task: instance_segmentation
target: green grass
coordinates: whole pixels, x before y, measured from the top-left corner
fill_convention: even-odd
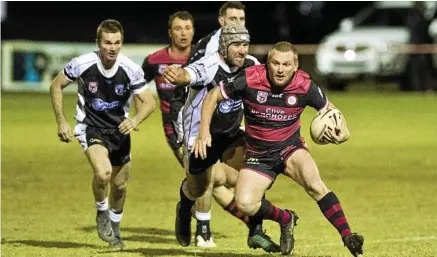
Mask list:
[[[90,183],[92,172],[77,141],[66,145],[57,140],[56,127],[49,96],[42,94],[3,94],[1,103],[2,111],[2,185],[1,256],[54,256],[122,256],[126,257],[141,256],[261,256],[263,251],[248,249],[246,245],[247,231],[244,224],[229,215],[214,203],[212,225],[217,249],[201,250],[192,246],[185,248],[178,245],[174,236],[175,205],[178,199],[178,186],[184,175],[165,143],[158,110],[140,126],[141,131],[133,134],[132,157],[132,173],[122,226],[122,230],[128,249],[121,253],[109,251],[95,232],[95,212]],[[437,201],[437,97],[423,94],[400,94],[389,90],[377,91],[369,90],[329,95],[331,100],[342,110],[348,122],[352,135],[351,140],[340,146],[318,146],[310,141],[308,125],[315,111],[309,109],[303,114],[302,132],[329,188],[338,194],[353,230],[365,234],[365,256],[437,256]],[[295,256],[350,256],[336,231],[325,219],[314,202],[294,183],[281,176],[266,196],[277,206],[295,209],[300,217],[296,232]],[[72,126],[76,97],[71,95],[65,97],[66,113]],[[279,237],[279,228],[274,222],[265,222],[265,229],[276,241]]]

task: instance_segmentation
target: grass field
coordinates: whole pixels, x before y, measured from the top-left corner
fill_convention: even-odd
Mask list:
[[[120,256],[124,257],[155,256],[207,256],[211,257],[258,256],[265,255],[261,250],[251,250],[246,246],[247,231],[244,224],[230,216],[214,203],[212,225],[217,249],[201,250],[192,246],[185,248],[178,245],[174,236],[175,205],[178,199],[178,189],[183,173],[165,143],[158,110],[140,126],[141,131],[133,134],[133,168],[122,226],[122,231],[127,247],[124,252],[109,251],[95,232],[95,209],[90,184],[92,173],[78,143],[65,144],[58,142],[49,94],[3,94],[1,100],[2,116],[1,168],[2,173],[1,250],[3,256],[11,257],[32,256],[57,257]],[[365,235],[365,256],[437,256],[437,96],[417,94],[402,94],[389,91],[354,91],[343,94],[329,94],[330,98],[344,113],[352,134],[350,141],[340,146],[317,146],[310,141],[308,124],[315,111],[307,109],[303,116],[303,132],[326,183],[339,197],[353,230]],[[300,215],[300,222],[296,229],[296,240],[294,256],[306,257],[325,256],[350,256],[336,231],[325,219],[314,202],[295,184],[281,176],[266,196],[276,205],[293,209]],[[67,116],[73,126],[76,96],[70,95],[65,98]],[[276,223],[266,221],[265,229],[278,242],[279,229]]]

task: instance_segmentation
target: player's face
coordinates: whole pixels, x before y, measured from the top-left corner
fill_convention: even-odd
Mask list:
[[[99,51],[103,62],[114,62],[116,59],[120,51],[122,44],[122,36],[120,32],[112,33],[102,32],[101,38],[98,47],[99,47]]]
[[[222,27],[228,25],[236,25],[245,27],[245,12],[246,11],[237,9],[231,8],[226,10],[226,15],[224,16],[220,16],[219,18],[219,22]]]
[[[287,85],[290,81],[293,75],[296,71],[298,67],[295,55],[291,52],[281,52],[274,50],[273,51],[268,62],[268,74],[271,81],[273,82],[274,86],[282,87]]]
[[[234,43],[229,46],[226,59],[229,64],[234,67],[242,67],[244,63],[246,57],[248,53],[249,45],[248,43],[241,42],[239,43]]]
[[[185,49],[191,45],[194,33],[194,29],[191,20],[183,20],[177,17],[173,20],[172,25],[170,30],[169,28],[169,37],[170,37],[172,41],[172,45],[179,49]]]

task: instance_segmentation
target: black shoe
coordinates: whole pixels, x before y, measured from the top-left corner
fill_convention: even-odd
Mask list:
[[[265,251],[269,253],[273,253],[280,252],[280,246],[273,241],[270,237],[263,232],[261,230],[261,232],[254,235],[248,237],[247,243],[249,247],[250,248],[254,249],[261,248]]]
[[[295,227],[297,223],[298,217],[293,211],[289,210],[284,210],[290,213],[291,217],[291,221],[285,224],[280,224],[281,235],[280,238],[280,243],[281,253],[284,255],[291,255],[294,247],[294,236],[293,231],[294,233],[294,227]]]
[[[352,255],[356,257],[363,254],[362,246],[363,246],[364,241],[364,237],[361,235],[354,233],[351,234],[343,237],[342,238],[342,239],[346,247],[348,248]]]
[[[97,211],[96,219],[97,229],[98,236],[104,241],[108,242],[112,242],[114,239],[114,235],[111,224],[109,216],[109,211],[107,210],[105,211]]]
[[[181,213],[181,202],[178,202],[176,208],[176,209],[175,232],[177,240],[178,241],[180,245],[185,247],[190,245],[191,239],[191,212],[189,212],[185,214]]]
[[[197,247],[206,248],[211,248],[216,247],[216,245],[213,241],[212,233],[210,228],[209,221],[203,221],[197,220],[196,232],[195,237],[195,244]]]

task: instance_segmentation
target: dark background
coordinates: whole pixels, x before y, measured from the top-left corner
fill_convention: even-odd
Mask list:
[[[194,16],[196,30],[194,42],[219,27],[217,19],[219,9],[224,2],[209,1],[195,2],[113,2],[103,1],[101,2],[6,2],[7,17],[1,24],[2,39],[24,39],[38,41],[94,42],[97,27],[102,20],[110,18],[119,20],[125,28],[125,43],[168,43],[167,26],[168,16],[175,11],[184,10],[188,11]],[[251,32],[252,44],[271,44],[281,40],[287,40],[295,44],[306,43],[318,43],[327,34],[337,29],[341,19],[352,16],[360,9],[372,3],[370,2],[243,2],[246,6],[246,25]],[[278,32],[281,26],[286,30],[285,35]]]

